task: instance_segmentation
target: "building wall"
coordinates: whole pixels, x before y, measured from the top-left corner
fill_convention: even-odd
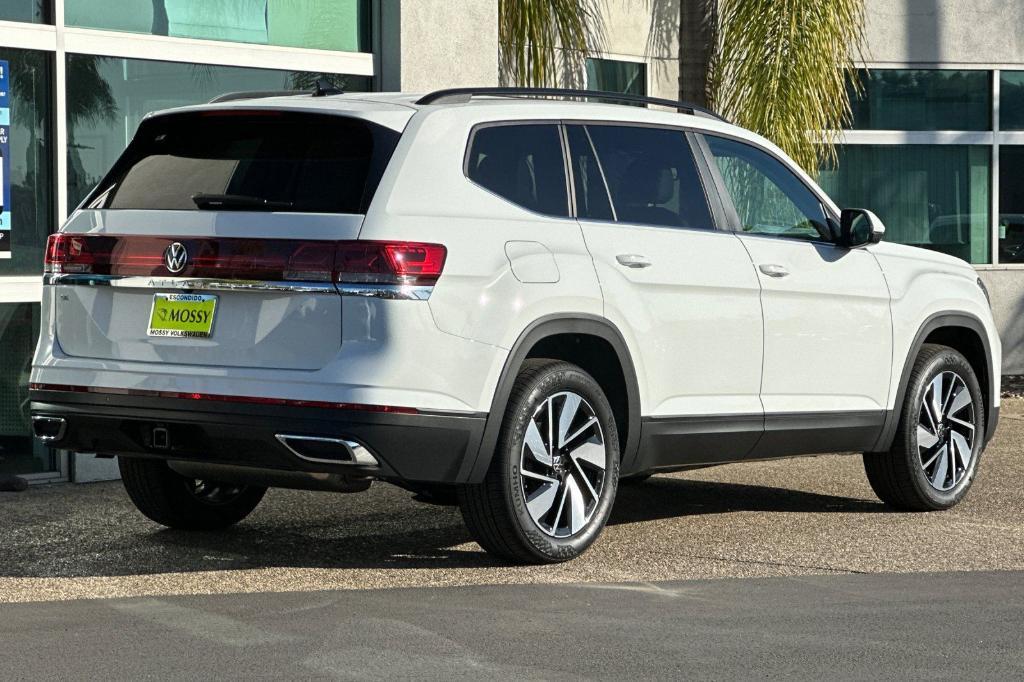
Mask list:
[[[868,51],[867,60],[878,63],[977,64],[1024,64],[1024,41],[1018,28],[1024,24],[1024,3],[1007,0],[866,0]]]
[[[648,93],[652,96],[676,100],[679,93],[679,0],[600,0],[597,6],[600,12],[604,33],[599,42],[598,49],[604,55],[645,62],[648,66]]]
[[[426,92],[437,89],[462,86],[489,86],[498,84],[498,0],[404,0],[381,3],[380,63],[380,84],[383,91]]]

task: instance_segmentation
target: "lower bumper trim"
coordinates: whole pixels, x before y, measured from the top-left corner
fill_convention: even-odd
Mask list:
[[[53,447],[99,454],[302,472],[343,474],[413,482],[462,483],[470,467],[462,465],[477,458],[486,417],[480,415],[467,416],[431,413],[402,413],[350,410],[301,405],[224,402],[113,393],[49,391],[33,388],[30,392],[32,418],[65,420],[66,428],[61,437],[48,443]],[[339,457],[316,455],[320,450],[296,447],[300,440],[308,445],[316,443],[342,447]],[[290,443],[283,442],[278,436],[283,434]]]

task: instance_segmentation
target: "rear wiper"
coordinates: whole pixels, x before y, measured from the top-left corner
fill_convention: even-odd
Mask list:
[[[213,194],[199,193],[190,197],[200,210],[249,210],[272,209],[286,209],[293,207],[293,202],[287,201],[276,201],[253,196],[229,194]]]

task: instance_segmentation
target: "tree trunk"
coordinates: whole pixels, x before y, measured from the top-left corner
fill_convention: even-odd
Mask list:
[[[679,49],[680,71],[679,88],[681,100],[707,107],[708,95],[709,66],[714,47],[715,29],[717,22],[717,0],[680,0],[680,22]]]

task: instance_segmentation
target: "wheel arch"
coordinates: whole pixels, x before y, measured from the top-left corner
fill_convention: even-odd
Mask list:
[[[483,480],[496,448],[502,423],[514,382],[524,362],[529,358],[552,357],[577,364],[590,373],[605,391],[616,415],[617,427],[625,433],[625,438],[620,437],[621,470],[627,473],[639,447],[641,423],[640,394],[636,371],[627,345],[620,331],[608,319],[586,314],[546,316],[535,321],[522,332],[510,350],[496,387],[478,453],[468,474],[468,482],[479,482]],[[599,360],[607,360],[607,355],[594,355],[595,349],[603,346],[611,351],[617,360],[617,368],[602,364]],[[617,396],[615,387],[622,390]],[[581,355],[572,355],[574,349]]]
[[[902,412],[911,373],[914,364],[924,343],[933,343],[949,346],[964,355],[977,375],[985,401],[985,427],[984,442],[988,443],[994,432],[999,418],[995,404],[995,390],[999,383],[993,375],[992,353],[985,327],[979,319],[967,313],[953,313],[938,313],[931,316],[921,325],[905,359],[893,408],[887,415],[881,434],[874,448],[873,452],[885,452],[891,448]]]

